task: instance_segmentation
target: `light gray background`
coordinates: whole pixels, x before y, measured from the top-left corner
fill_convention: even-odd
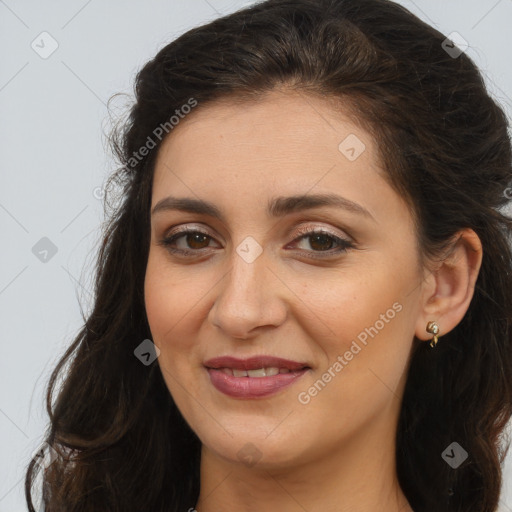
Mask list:
[[[103,213],[100,197],[105,178],[113,168],[112,159],[105,151],[103,131],[108,129],[106,102],[116,92],[131,92],[135,72],[164,45],[188,29],[253,3],[239,0],[152,0],[148,1],[50,0],[43,2],[32,0],[0,0],[0,161],[1,177],[0,200],[1,255],[0,278],[1,346],[0,369],[0,512],[26,511],[23,490],[24,469],[33,452],[40,445],[47,420],[44,405],[44,391],[51,371],[64,349],[76,335],[82,323],[78,299],[82,301],[85,314],[90,310],[92,264],[98,244]],[[512,0],[400,0],[402,4],[447,35],[456,30],[469,42],[468,54],[474,58],[484,73],[491,92],[512,115],[512,33],[509,29],[512,21]],[[512,512],[512,454],[508,455],[500,512]],[[44,264],[31,250],[45,236],[57,247],[57,253]],[[54,53],[44,60],[31,46],[33,40],[43,52],[40,34],[47,31],[59,46]],[[45,39],[44,50],[50,49],[50,39]]]

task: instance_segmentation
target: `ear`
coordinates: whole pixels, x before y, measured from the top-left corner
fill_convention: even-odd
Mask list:
[[[465,315],[474,294],[474,289],[482,261],[482,245],[478,236],[473,230],[466,228],[457,233],[446,257],[440,262],[436,266],[425,279],[420,305],[421,309],[416,325],[415,336],[421,340],[429,340],[434,336],[426,331],[428,321],[435,321],[439,327],[439,336],[446,334],[456,327]]]

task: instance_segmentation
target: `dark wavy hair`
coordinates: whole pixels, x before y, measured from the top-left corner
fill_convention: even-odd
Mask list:
[[[161,143],[154,132],[193,98],[201,106],[221,98],[248,101],[280,87],[341,102],[376,139],[388,182],[408,203],[415,222],[422,257],[439,257],[460,229],[473,228],[483,244],[483,259],[470,306],[462,321],[432,349],[415,338],[398,425],[396,457],[399,483],[415,512],[491,512],[497,509],[502,483],[502,467],[510,442],[504,434],[512,412],[512,288],[511,219],[503,210],[512,196],[512,154],[507,116],[487,91],[479,69],[467,55],[447,54],[444,35],[390,0],[265,0],[188,31],[160,50],[136,75],[135,100],[126,119],[112,130],[110,141],[122,165],[109,177],[104,209],[116,189],[118,204],[111,208],[97,255],[94,304],[80,331],[53,371],[48,385],[47,406],[50,421],[45,441],[59,456],[43,473],[33,459],[28,467],[24,486],[29,510],[35,512],[32,501],[37,475],[42,476],[41,489],[46,512],[185,511],[196,503],[199,493],[200,440],[182,417],[166,387],[157,361],[146,367],[134,355],[134,349],[151,334],[146,315],[143,288],[150,241],[150,207],[155,158]],[[455,471],[440,456],[453,441],[468,451],[469,458]],[[151,137],[155,146],[141,158],[141,149]],[[60,376],[57,400],[52,400]]]

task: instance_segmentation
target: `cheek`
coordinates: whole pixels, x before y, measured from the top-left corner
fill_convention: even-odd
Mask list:
[[[371,334],[378,334],[384,337],[398,328],[404,307],[403,300],[405,287],[409,280],[403,270],[401,277],[390,271],[390,266],[380,265],[369,265],[365,268],[351,269],[336,273],[324,281],[317,281],[303,287],[301,298],[308,310],[314,312],[318,326],[317,333],[323,332],[324,348],[331,352],[342,353],[349,349],[353,340],[359,340],[363,345],[365,340],[372,339]],[[306,317],[312,317],[310,312]]]
[[[150,254],[146,271],[144,286],[144,293],[146,313],[153,341],[160,351],[158,359],[158,364],[169,391],[180,410],[188,411],[189,403],[188,395],[194,388],[190,376],[189,369],[194,348],[194,336],[186,333],[185,328],[190,327],[190,322],[200,305],[197,290],[192,279],[187,279],[178,272],[170,270],[170,265],[165,259]],[[207,288],[201,292],[203,296]]]
[[[173,315],[169,315],[169,311],[174,311],[173,294],[171,291],[173,287],[171,282],[166,277],[165,272],[161,271],[159,267],[150,256],[147,266],[144,287],[144,295],[146,312],[154,343],[161,348],[161,341],[166,330],[170,329],[174,320]]]
[[[329,334],[313,338],[323,352],[319,367],[312,378],[306,381],[300,390],[314,395],[321,388],[321,396],[313,398],[320,412],[329,402],[354,411],[364,409],[360,414],[367,414],[371,410],[380,410],[398,391],[410,351],[414,329],[414,294],[410,294],[410,284],[414,277],[407,266],[397,266],[393,271],[389,265],[382,264],[340,274],[327,285],[315,286],[315,294],[308,293],[307,307],[317,312],[317,324],[328,327]],[[329,382],[325,389],[318,379]],[[360,403],[361,397],[365,397],[366,405]]]
[[[204,298],[210,288],[203,280],[193,279],[192,270],[176,271],[164,258],[157,255],[152,255],[150,250],[144,285],[144,292],[146,312],[154,343],[163,351],[168,342],[173,339],[173,344],[178,342],[177,333],[190,319],[201,305],[201,299]],[[184,342],[190,341],[186,338],[179,337]]]

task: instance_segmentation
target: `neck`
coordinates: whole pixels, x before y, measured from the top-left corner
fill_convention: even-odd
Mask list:
[[[222,511],[255,512],[266,510],[279,510],[283,512],[303,512],[307,510],[321,510],[325,512],[413,512],[399,485],[396,475],[395,450],[395,426],[381,422],[376,418],[370,427],[372,435],[364,428],[327,453],[302,456],[300,463],[274,464],[247,466],[240,461],[228,460],[203,445],[201,459],[201,482],[199,499],[196,508],[197,512],[215,512]]]

